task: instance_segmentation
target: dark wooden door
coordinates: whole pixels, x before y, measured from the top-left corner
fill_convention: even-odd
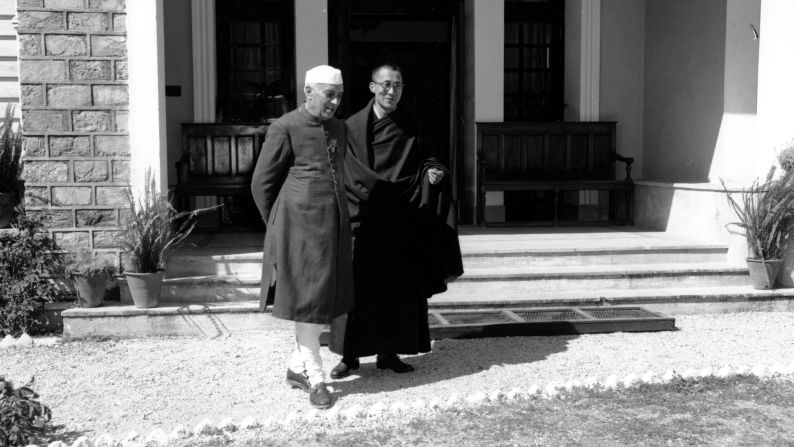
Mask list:
[[[222,0],[216,4],[216,21],[218,80],[217,119],[223,123],[262,122],[277,118],[294,107],[295,88],[294,23],[294,5],[292,0]]]
[[[400,66],[406,86],[399,106],[410,113],[420,125],[423,139],[431,146],[438,157],[448,164],[452,161],[455,135],[451,113],[456,94],[452,89],[456,85],[457,67],[452,65],[453,53],[456,49],[453,28],[457,23],[455,19],[458,9],[456,0],[435,0],[399,2],[375,0],[342,1],[330,0],[329,5],[330,24],[329,32],[331,64],[341,67],[345,81],[345,99],[337,115],[344,119],[364,107],[373,96],[368,87],[373,67],[385,63],[394,63]]]

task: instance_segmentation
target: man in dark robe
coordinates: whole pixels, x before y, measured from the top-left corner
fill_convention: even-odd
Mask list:
[[[347,188],[353,234],[354,256],[355,306],[346,316],[333,321],[330,349],[344,357],[331,373],[332,378],[344,377],[359,366],[359,357],[377,354],[376,367],[400,373],[411,372],[415,367],[402,361],[397,354],[414,354],[431,351],[426,299],[446,289],[445,280],[462,275],[462,265],[446,169],[419,140],[416,123],[398,106],[404,86],[400,69],[393,65],[383,65],[373,70],[369,88],[375,96],[366,107],[348,119],[348,156],[346,160]]]
[[[286,379],[288,385],[308,391],[310,404],[318,408],[328,408],[334,404],[326,385],[320,354],[320,335],[324,325],[349,311],[353,305],[352,250],[348,208],[344,187],[344,163],[346,144],[346,128],[344,123],[333,116],[343,94],[341,71],[330,66],[319,66],[307,71],[304,89],[306,100],[297,110],[287,113],[270,126],[253,174],[251,189],[254,200],[266,225],[261,286],[261,310],[273,303],[272,316],[295,322],[295,344]]]

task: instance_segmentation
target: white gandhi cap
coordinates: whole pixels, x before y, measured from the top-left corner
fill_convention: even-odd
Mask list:
[[[326,84],[339,85],[343,84],[341,72],[339,69],[326,65],[320,65],[311,69],[306,72],[304,85],[315,84]]]

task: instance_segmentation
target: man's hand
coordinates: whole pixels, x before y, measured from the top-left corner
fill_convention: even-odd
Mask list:
[[[433,185],[437,184],[441,182],[444,176],[444,171],[441,170],[437,168],[431,168],[427,171],[430,184]]]

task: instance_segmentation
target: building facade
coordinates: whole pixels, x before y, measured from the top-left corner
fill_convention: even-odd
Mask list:
[[[182,155],[182,123],[265,122],[302,101],[303,72],[317,64],[337,64],[345,71],[347,115],[367,100],[367,66],[389,60],[403,66],[406,85],[405,105],[417,111],[430,130],[428,138],[453,168],[461,221],[470,224],[477,216],[478,155],[475,123],[544,120],[617,122],[616,152],[634,159],[634,223],[700,238],[729,240],[723,226],[730,218],[719,181],[738,187],[748,184],[775,163],[776,147],[794,136],[791,120],[794,87],[788,78],[794,62],[787,53],[794,44],[794,4],[787,0],[576,0],[532,2],[494,0],[374,1],[303,0],[17,0],[19,86],[26,157],[27,210],[52,216],[52,231],[64,246],[85,245],[118,257],[116,237],[125,220],[125,186],[139,187],[146,169],[152,168],[162,191],[177,184],[176,162]],[[487,197],[488,204],[502,205],[510,198],[496,191]],[[735,256],[741,256],[741,243],[735,241]]]

